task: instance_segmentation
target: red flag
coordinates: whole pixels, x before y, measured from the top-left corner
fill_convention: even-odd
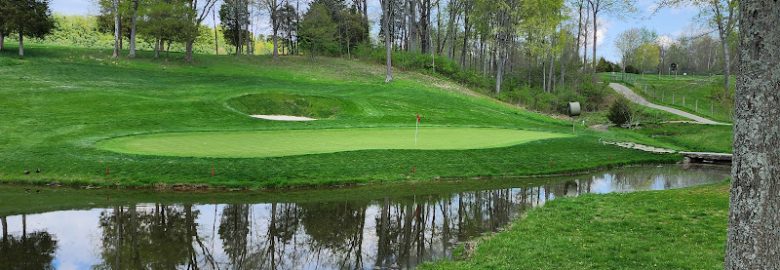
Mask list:
[[[417,123],[420,123],[421,119],[421,117],[418,113],[416,116],[417,120]]]

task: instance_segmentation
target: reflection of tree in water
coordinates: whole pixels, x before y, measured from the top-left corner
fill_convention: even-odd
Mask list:
[[[54,254],[57,248],[57,241],[48,232],[40,231],[27,233],[26,215],[22,215],[22,234],[18,236],[9,235],[8,230],[8,223],[6,217],[0,217],[0,222],[2,225],[2,239],[0,239],[0,269],[7,269],[11,270],[20,269],[54,269],[52,263],[54,259]]]
[[[207,260],[211,258],[210,253],[197,235],[197,226],[195,220],[199,214],[198,210],[192,211],[192,205],[177,207],[156,204],[153,209],[145,209],[139,212],[137,206],[115,206],[112,211],[103,211],[100,215],[100,227],[102,231],[102,248],[101,255],[104,261],[99,265],[95,266],[96,269],[173,269],[185,265],[192,269],[205,262],[201,262],[197,259],[201,257]],[[200,254],[196,253],[196,248],[192,246],[197,243]]]
[[[300,205],[301,222],[305,231],[309,236],[311,241],[308,246],[318,254],[327,251],[334,256],[327,258],[329,264],[342,269],[352,269],[363,268],[363,258],[362,253],[363,233],[365,225],[367,204],[363,202],[345,202],[343,203],[327,203],[305,204]]]
[[[236,266],[240,266],[244,265],[247,258],[248,238],[250,227],[250,205],[228,205],[223,208],[218,231],[222,243],[222,247],[224,251],[228,256],[230,264]]]

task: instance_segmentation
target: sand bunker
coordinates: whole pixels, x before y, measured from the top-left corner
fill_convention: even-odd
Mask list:
[[[250,115],[251,117],[261,119],[276,121],[313,121],[318,119],[300,116],[278,115]]]

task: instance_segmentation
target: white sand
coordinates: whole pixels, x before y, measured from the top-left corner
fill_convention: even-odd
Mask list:
[[[251,117],[261,119],[276,121],[311,121],[318,120],[312,118],[299,116],[279,115],[250,115]]]

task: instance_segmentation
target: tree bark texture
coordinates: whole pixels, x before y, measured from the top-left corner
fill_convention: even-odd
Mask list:
[[[382,0],[383,5],[384,19],[383,25],[384,29],[385,44],[386,50],[386,76],[385,83],[391,82],[393,78],[392,73],[392,47],[390,29],[390,20],[391,22],[390,14],[391,0]]]
[[[121,37],[120,32],[120,28],[119,5],[119,0],[114,0],[112,1],[113,7],[112,5],[114,16],[114,47],[112,56],[113,58],[117,58],[119,57],[120,45],[120,41]]]
[[[137,14],[139,2],[139,0],[133,0],[132,4],[133,6],[133,12],[131,20],[130,38],[129,51],[129,55],[127,55],[131,58],[135,58],[136,56],[136,30]]]
[[[728,239],[726,248],[725,269],[780,269],[780,152],[777,147],[780,143],[780,30],[777,26],[780,21],[780,4],[775,0],[740,0],[740,24],[739,74],[737,80],[734,129],[734,158],[732,168],[732,180],[730,204]]]

